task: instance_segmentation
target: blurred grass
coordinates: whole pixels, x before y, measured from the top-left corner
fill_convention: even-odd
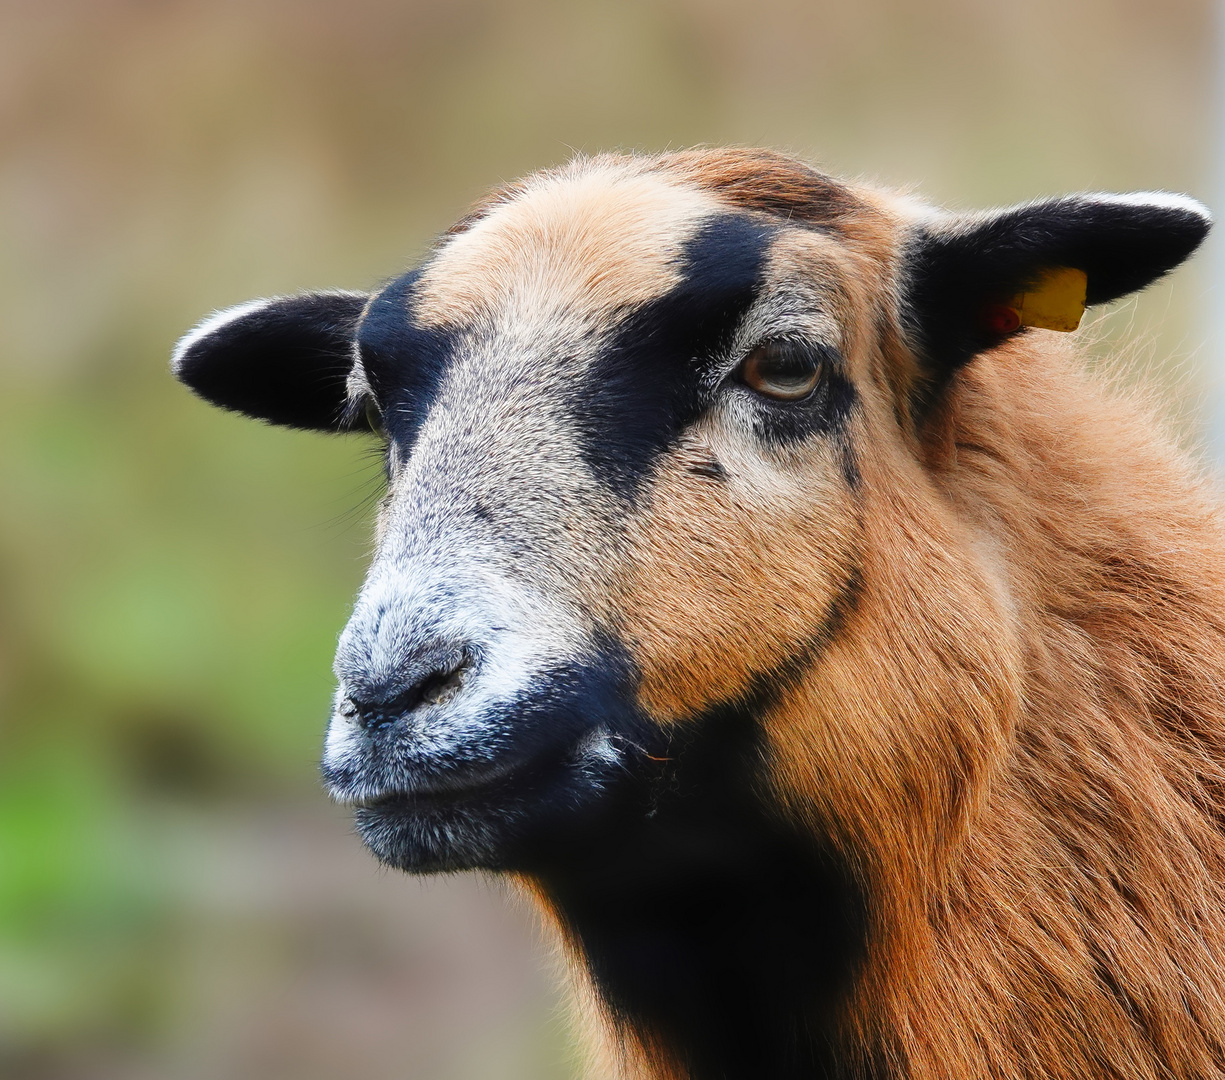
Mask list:
[[[375,876],[317,790],[316,762],[331,691],[330,654],[361,576],[377,469],[362,443],[274,430],[210,410],[173,384],[165,364],[174,339],[209,310],[258,295],[316,286],[366,287],[403,269],[483,188],[586,149],[675,147],[705,141],[773,144],[808,154],[833,170],[916,187],[935,201],[979,206],[1080,188],[1172,188],[1206,196],[1217,146],[1215,11],[1209,0],[1004,3],[1000,0],[578,2],[237,0],[148,4],[130,0],[3,0],[0,16],[0,1065],[3,1076],[540,1076],[568,1071],[565,1026],[549,1018],[553,996],[512,949],[503,968],[475,963],[451,1001],[454,1025],[396,1020],[432,1007],[369,960],[346,969],[310,950],[366,920],[376,943],[405,927],[452,942],[433,968],[412,968],[433,985],[459,963],[463,939],[416,884]],[[1172,411],[1189,443],[1202,438],[1207,276],[1195,265],[1100,324],[1106,341],[1151,340],[1151,376],[1178,390]],[[240,916],[199,897],[264,874],[271,899]],[[465,926],[495,919],[501,901],[484,893]],[[484,984],[502,986],[503,1005],[470,1006]],[[298,892],[327,896],[325,909],[302,912]],[[527,1014],[504,1003],[527,994]]]

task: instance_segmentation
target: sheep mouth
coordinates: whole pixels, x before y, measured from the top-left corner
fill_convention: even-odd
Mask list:
[[[417,806],[439,806],[495,796],[499,791],[512,787],[517,774],[532,769],[534,760],[508,762],[501,765],[493,764],[460,772],[442,774],[402,784],[390,784],[383,790],[349,799],[340,798],[356,811],[376,811],[383,808],[399,808]]]
[[[520,763],[510,767],[483,770],[475,775],[451,778],[407,789],[394,789],[372,796],[355,800],[351,804],[356,813],[410,813],[417,810],[428,811],[469,806],[476,808],[485,803],[493,805],[505,798],[513,796],[517,789],[524,787],[529,775],[542,766],[532,763]]]
[[[600,759],[584,751],[594,736],[588,732],[576,742],[500,768],[486,769],[408,789],[392,790],[353,802],[356,828],[364,843],[384,864],[418,874],[467,869],[515,870],[533,863],[542,852],[576,830],[597,809],[619,770],[610,758]]]

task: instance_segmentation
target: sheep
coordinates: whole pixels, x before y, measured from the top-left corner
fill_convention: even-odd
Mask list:
[[[604,1075],[648,1079],[1225,1077],[1225,534],[1219,496],[1141,407],[1089,375],[1067,335],[1084,309],[1141,288],[1187,259],[1209,230],[1208,211],[1187,196],[1078,194],[968,215],[834,178],[774,151],[716,150],[581,159],[496,191],[441,239],[421,266],[373,292],[322,292],[256,301],[213,316],[178,343],[173,372],[208,402],[278,424],[334,432],[376,431],[385,442],[388,483],[371,568],[337,648],[337,691],[321,768],[330,794],[353,807],[360,836],[382,862],[417,874],[483,868],[525,886],[568,949]]]

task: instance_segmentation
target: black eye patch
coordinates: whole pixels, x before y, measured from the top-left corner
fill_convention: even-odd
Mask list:
[[[410,451],[418,430],[435,399],[447,368],[455,352],[456,334],[446,331],[422,328],[414,324],[412,317],[413,293],[422,271],[415,270],[394,281],[371,301],[358,330],[358,352],[371,389],[377,400],[383,426],[405,455]]]
[[[587,376],[568,390],[567,404],[580,438],[582,454],[590,468],[615,491],[630,500],[655,461],[708,406],[711,397],[702,377],[704,366],[729,345],[732,336],[760,292],[765,256],[778,227],[746,215],[730,213],[710,218],[687,243],[681,255],[682,280],[675,288],[631,314],[607,343]]]

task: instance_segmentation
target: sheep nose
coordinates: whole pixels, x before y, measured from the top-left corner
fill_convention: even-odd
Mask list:
[[[466,674],[473,664],[472,653],[464,648],[437,652],[411,664],[405,677],[384,685],[349,689],[338,708],[341,715],[354,719],[364,731],[373,732],[390,726],[420,708],[444,704],[459,692]]]

